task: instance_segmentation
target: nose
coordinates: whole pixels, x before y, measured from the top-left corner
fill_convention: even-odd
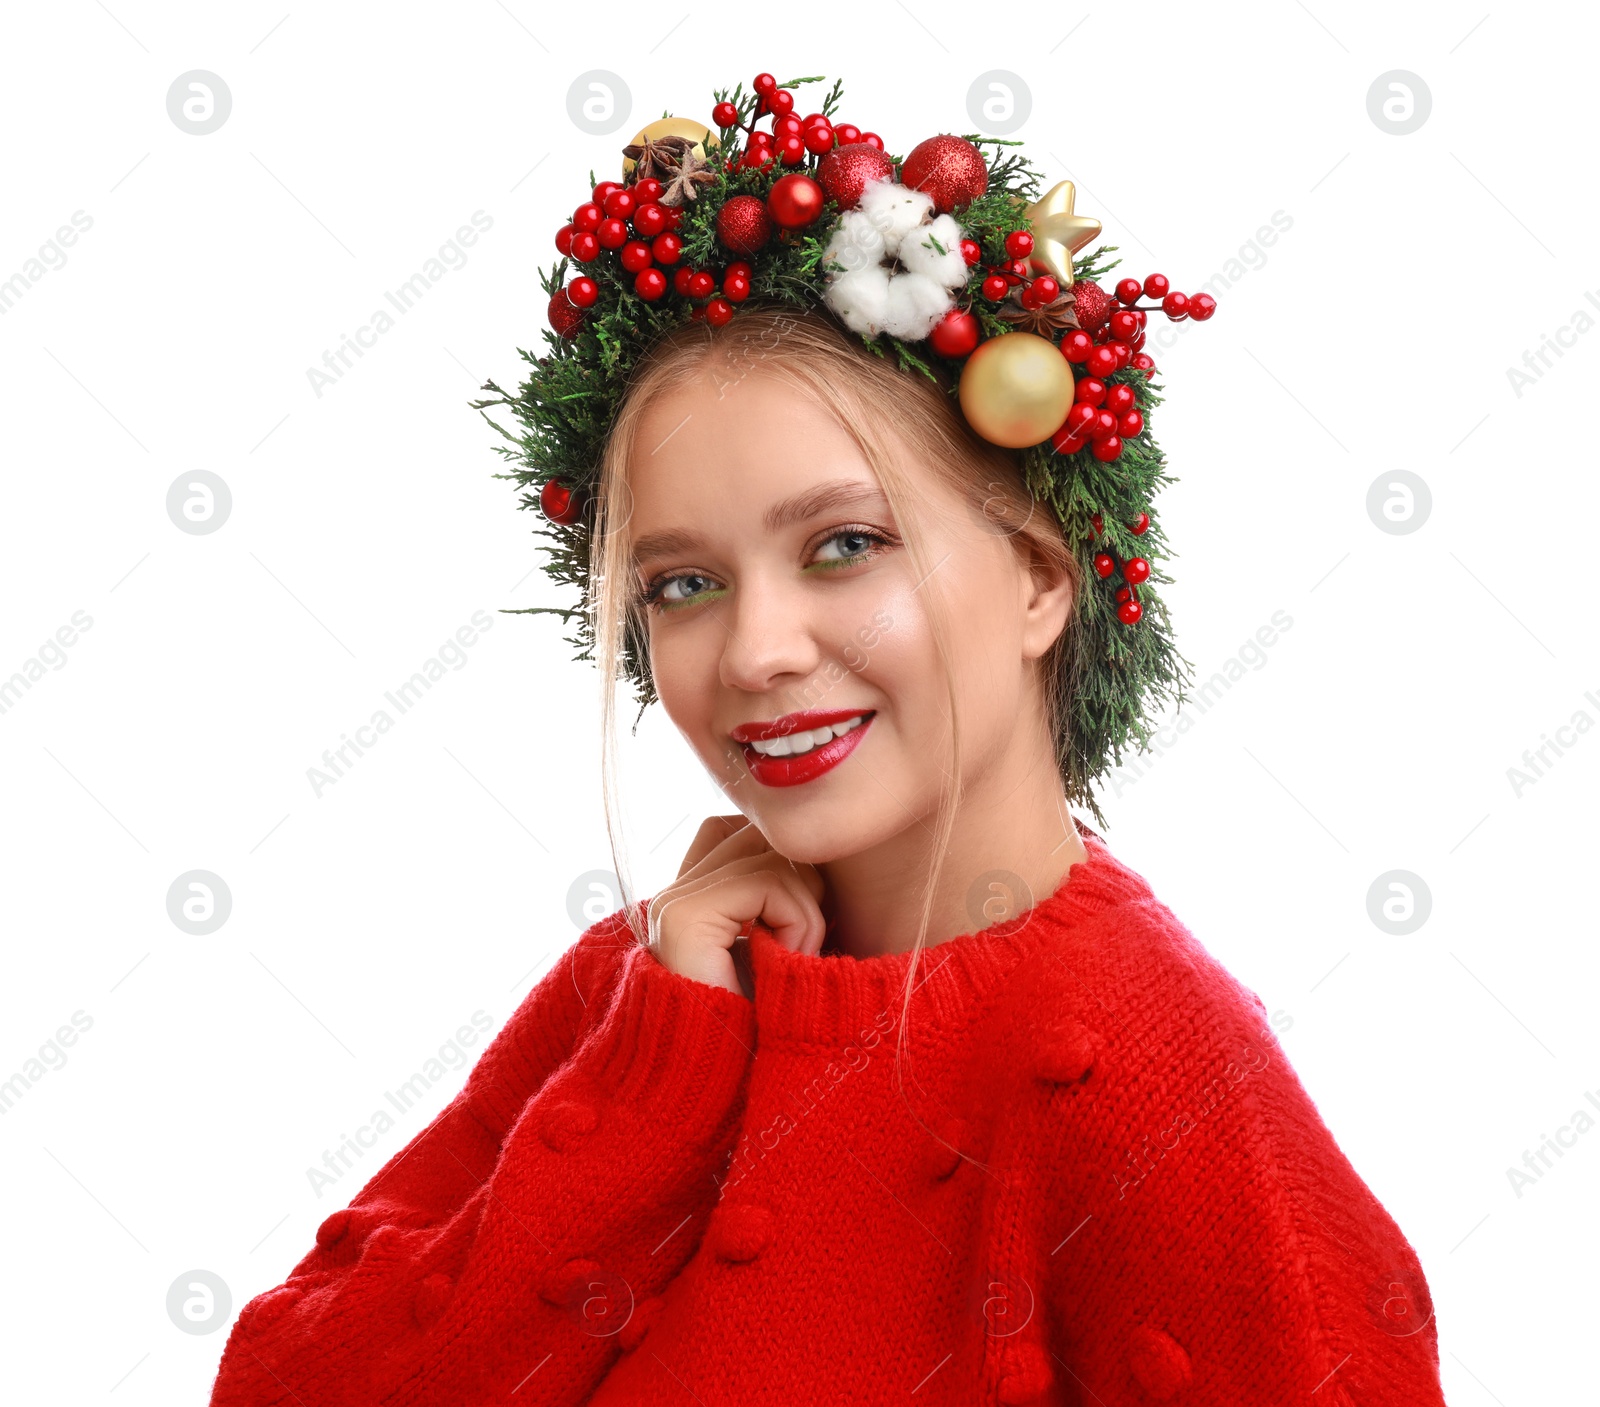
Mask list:
[[[738,581],[721,619],[728,634],[720,658],[719,679],[725,687],[751,693],[766,692],[814,673],[821,661],[813,606],[804,590],[754,573]]]

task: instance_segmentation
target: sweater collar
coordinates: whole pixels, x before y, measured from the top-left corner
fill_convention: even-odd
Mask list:
[[[1055,892],[1025,913],[979,932],[959,935],[924,948],[918,959],[912,1021],[917,1029],[957,1025],[1028,956],[1118,904],[1153,897],[1145,881],[1114,858],[1099,835],[1078,822],[1088,858],[1073,865]],[[848,1044],[889,1022],[898,1024],[913,955],[910,951],[857,958],[835,953],[794,954],[759,923],[752,928],[749,952],[754,981],[757,1030],[762,1036],[836,1046]]]

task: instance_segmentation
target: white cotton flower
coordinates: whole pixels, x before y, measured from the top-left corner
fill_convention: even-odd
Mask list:
[[[906,187],[891,179],[885,178],[867,183],[860,198],[859,211],[881,235],[887,254],[894,256],[898,254],[903,237],[922,223],[933,208],[933,200],[927,193]]]
[[[948,214],[929,219],[934,209],[932,197],[887,179],[867,184],[858,209],[843,213],[824,250],[823,266],[829,276],[824,301],[846,327],[864,336],[889,335],[904,341],[920,341],[954,305],[950,292],[965,285],[969,272],[960,250],[962,232],[956,220]]]
[[[941,286],[952,288],[964,285],[968,276],[968,268],[960,250],[962,236],[960,228],[953,216],[946,214],[939,216],[928,225],[911,232],[901,242],[898,257],[906,269],[928,277]]]
[[[826,293],[826,300],[830,308],[848,328],[864,336],[876,336],[882,329],[890,307],[890,277],[888,268],[879,262],[834,277]]]

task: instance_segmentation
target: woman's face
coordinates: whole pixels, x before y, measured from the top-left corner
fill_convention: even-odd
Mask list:
[[[945,600],[966,795],[1006,781],[1022,753],[1036,767],[1043,712],[1032,665],[1062,630],[1071,604],[1069,586],[1035,581],[1010,539],[927,466],[909,462],[931,570],[921,581],[873,470],[845,429],[797,388],[758,366],[736,381],[708,372],[688,386],[658,397],[642,420],[630,467],[635,585],[648,592],[649,649],[655,685],[669,716],[737,807],[780,853],[816,865],[869,850],[913,827],[931,826],[949,756],[948,695],[928,615],[932,591]]]

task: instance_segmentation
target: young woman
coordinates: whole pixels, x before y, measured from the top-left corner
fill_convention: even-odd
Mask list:
[[[617,389],[590,505],[593,623],[606,700],[633,659],[733,809],[702,824],[673,884],[594,925],[560,956],[481,1058],[458,1097],[320,1230],[284,1284],[249,1301],[229,1338],[211,1401],[217,1406],[883,1402],[1286,1404],[1443,1403],[1427,1282],[1409,1243],[1345,1158],[1272,1037],[1261,1002],[1231,978],[1067,804],[1081,798],[1081,689],[1104,687],[1082,637],[1094,583],[1058,513],[1045,511],[1019,451],[978,434],[945,386],[871,350],[827,309],[774,301],[656,331]]]

